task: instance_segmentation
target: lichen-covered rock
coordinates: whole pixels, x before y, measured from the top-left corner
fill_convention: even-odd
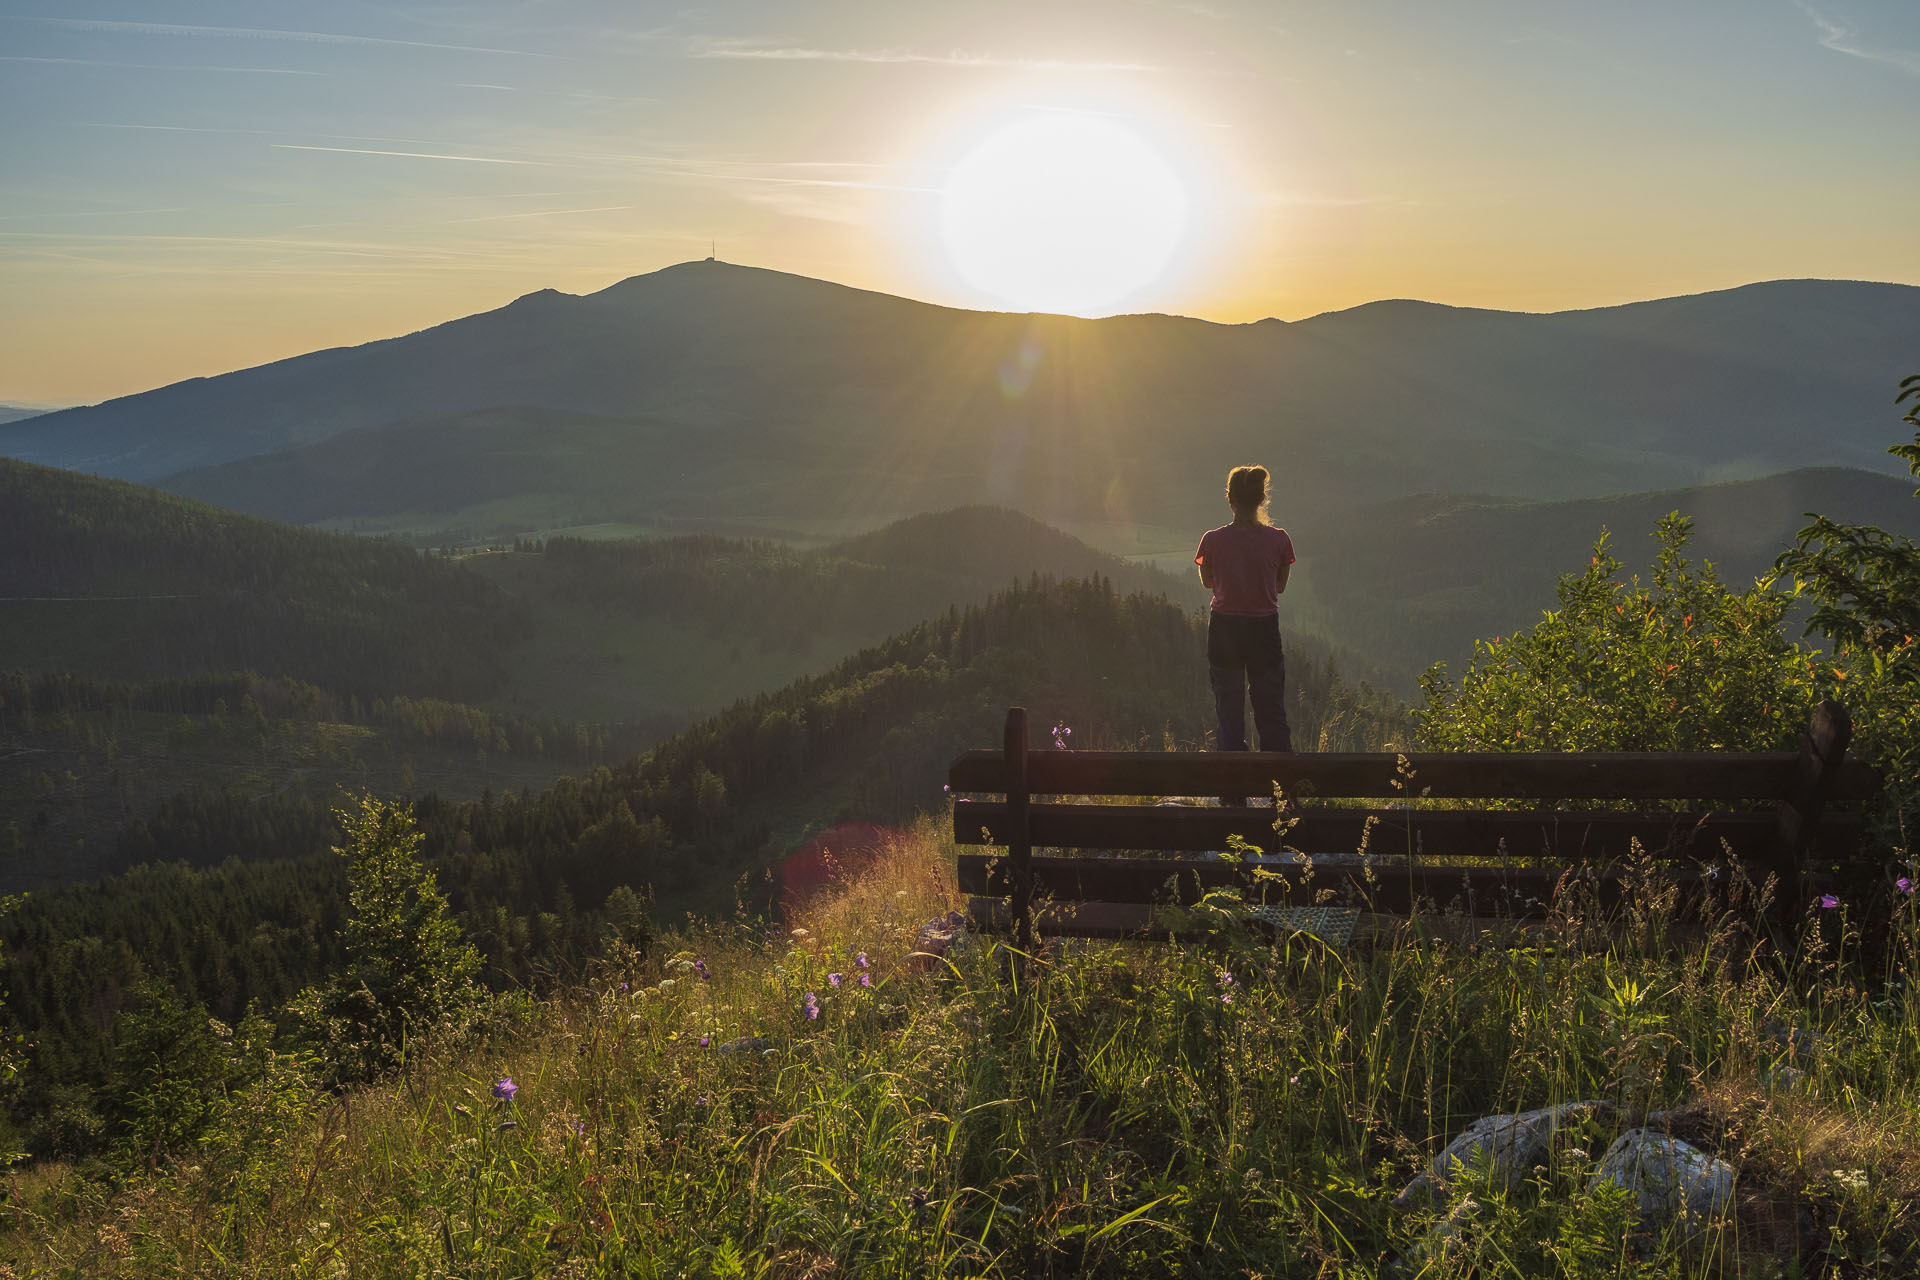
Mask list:
[[[1522,1113],[1487,1117],[1474,1121],[1436,1156],[1427,1170],[1415,1177],[1393,1202],[1396,1207],[1406,1208],[1425,1193],[1442,1202],[1451,1180],[1483,1151],[1493,1170],[1511,1184],[1546,1159],[1554,1133],[1580,1118],[1610,1110],[1611,1104],[1601,1101],[1579,1101]]]
[[[1635,1193],[1643,1229],[1658,1232],[1677,1222],[1687,1232],[1698,1230],[1731,1207],[1736,1172],[1731,1165],[1667,1134],[1640,1127],[1622,1134],[1605,1152],[1589,1185],[1597,1186],[1606,1181]]]

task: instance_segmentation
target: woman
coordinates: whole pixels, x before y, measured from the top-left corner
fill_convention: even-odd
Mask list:
[[[1278,627],[1278,597],[1285,590],[1295,555],[1291,537],[1267,521],[1269,473],[1263,466],[1239,466],[1229,472],[1226,497],[1234,516],[1233,523],[1206,532],[1195,555],[1201,581],[1213,591],[1208,633],[1208,662],[1218,721],[1217,749],[1247,751],[1245,704],[1250,690],[1260,750],[1290,752],[1292,745],[1284,705],[1284,655]]]

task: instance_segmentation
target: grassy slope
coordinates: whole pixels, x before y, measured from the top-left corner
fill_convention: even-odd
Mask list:
[[[1106,944],[1052,950],[1023,994],[1006,979],[1006,955],[978,941],[946,963],[915,962],[916,926],[954,903],[949,849],[913,836],[807,913],[791,938],[698,924],[640,963],[619,960],[484,1038],[419,1055],[406,1081],[335,1099],[292,1085],[241,1100],[219,1143],[116,1192],[97,1192],[57,1165],[12,1173],[0,1260],[29,1272],[106,1276],[461,1275],[1227,1276],[1733,1277],[1910,1275],[1919,1256],[1920,1118],[1909,1084],[1920,1063],[1920,998],[1909,987],[1869,1004],[1857,958],[1814,945],[1783,971],[1746,965],[1738,933],[1667,934],[1661,910],[1599,944],[1590,920],[1561,918],[1555,949],[1413,945],[1339,957],[1316,945],[1215,949]],[[1673,1108],[1673,1132],[1738,1166],[1733,1212],[1691,1244],[1670,1231],[1636,1248],[1626,1199],[1588,1189],[1592,1166],[1612,1136],[1653,1108]],[[1596,1096],[1620,1102],[1621,1117],[1575,1124],[1514,1186],[1471,1170],[1460,1177],[1475,1206],[1444,1267],[1429,1206],[1395,1209],[1391,1197],[1465,1123],[1481,1116]],[[1782,1022],[1826,1037],[1792,1090],[1762,1086]],[[511,1105],[490,1094],[502,1076],[519,1086]],[[1916,941],[1912,906],[1904,908],[1903,946]]]

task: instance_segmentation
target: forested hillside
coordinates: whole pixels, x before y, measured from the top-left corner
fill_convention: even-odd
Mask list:
[[[347,789],[391,796],[432,792],[450,800],[474,798],[484,790],[547,786],[559,777],[628,756],[659,738],[645,727],[594,726],[520,716],[432,698],[343,696],[289,679],[249,675],[209,676],[143,684],[117,684],[62,675],[30,676],[0,673],[0,894],[39,889],[121,871],[156,856],[209,866],[261,844],[242,832],[178,839],[163,852],[121,837],[129,823],[179,807],[241,807],[270,798],[272,807],[324,813]]]
[[[429,858],[496,982],[525,982],[591,955],[609,927],[632,927],[647,893],[664,912],[729,904],[737,887],[758,896],[773,858],[846,815],[883,823],[941,807],[940,781],[949,758],[965,745],[996,742],[1005,705],[1027,704],[1037,724],[1070,723],[1076,746],[1199,743],[1211,720],[1198,619],[1160,597],[1120,594],[1102,580],[1016,587],[979,606],[949,611],[808,679],[742,703],[629,761],[547,789],[457,805],[430,798],[418,805]],[[252,1002],[275,1008],[335,965],[344,880],[327,844],[331,822],[307,797],[185,797],[128,830],[127,854],[163,859],[231,852],[236,860],[200,870],[168,862],[97,883],[35,894],[0,924],[10,968],[11,1016],[38,1046],[21,1107],[41,1150],[88,1143],[90,1091],[109,1070],[115,1016],[140,972],[154,973],[225,1020],[237,1019]],[[1324,647],[1296,641],[1289,652],[1290,698],[1298,740],[1330,747],[1377,746],[1403,731],[1398,704],[1342,679]]]
[[[918,516],[840,543],[811,550],[765,540],[693,536],[640,540],[588,540],[564,537],[518,544],[514,553],[469,556],[460,563],[496,582],[537,620],[532,637],[518,648],[500,698],[509,705],[596,722],[619,720],[674,725],[836,664],[849,654],[957,605],[972,604],[1034,574],[1064,578],[1103,576],[1121,592],[1144,591],[1199,603],[1205,596],[1192,584],[1101,552],[1016,511],[976,506]]]
[[[0,668],[140,681],[249,670],[294,678],[345,694],[468,698],[491,691],[504,674],[504,650],[529,631],[529,619],[491,584],[401,545],[305,530],[220,510],[121,482],[0,459]]]

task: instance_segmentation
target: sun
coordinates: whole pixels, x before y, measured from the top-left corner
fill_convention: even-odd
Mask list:
[[[1095,315],[1157,280],[1166,270],[1189,234],[1190,198],[1183,179],[1146,139],[1108,116],[1074,112],[1053,112],[1004,127],[978,144],[954,166],[939,205],[942,238],[956,270],[968,284],[1019,309]]]

